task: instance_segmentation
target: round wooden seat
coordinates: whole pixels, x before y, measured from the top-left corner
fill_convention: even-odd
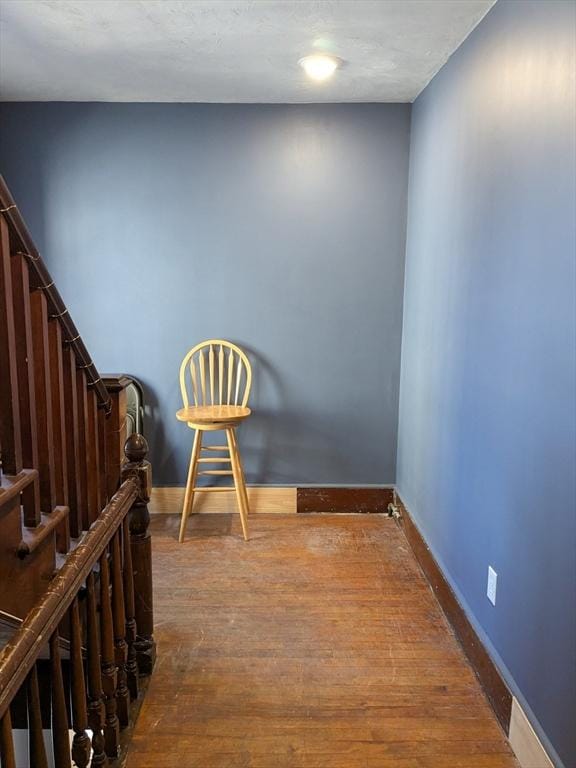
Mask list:
[[[210,406],[188,406],[177,411],[176,416],[178,420],[185,422],[192,426],[197,425],[201,428],[205,429],[213,425],[218,425],[219,430],[225,425],[236,425],[251,414],[250,408],[244,406],[228,405],[212,405]]]

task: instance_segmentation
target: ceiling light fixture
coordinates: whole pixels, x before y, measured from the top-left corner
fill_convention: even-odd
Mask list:
[[[325,54],[312,54],[299,60],[299,64],[310,78],[319,82],[326,80],[332,76],[336,70],[341,64],[341,60],[334,56]]]

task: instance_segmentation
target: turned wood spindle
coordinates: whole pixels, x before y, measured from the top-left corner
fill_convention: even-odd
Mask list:
[[[106,754],[111,758],[117,758],[119,744],[119,723],[117,713],[116,693],[117,689],[117,672],[114,651],[113,624],[110,591],[110,582],[108,553],[106,549],[100,558],[100,581],[101,657],[102,688],[104,693],[105,715],[104,733]]]
[[[69,727],[63,679],[59,645],[60,641],[58,629],[52,635],[49,642],[50,650],[51,697],[52,715],[52,739],[55,763],[60,768],[71,768],[70,746],[68,733]]]
[[[123,519],[122,533],[123,555],[124,559],[123,568],[126,636],[127,648],[127,659],[126,663],[127,681],[131,700],[135,700],[138,696],[139,687],[138,676],[138,669],[135,645],[137,634],[135,615],[134,587],[129,522],[128,515]]]
[[[104,748],[103,728],[104,724],[104,709],[99,647],[99,636],[94,578],[94,574],[92,570],[86,579],[87,595],[87,644],[88,666],[88,720],[90,728],[93,734],[92,739],[92,748],[93,752],[91,768],[107,765],[107,759]]]
[[[0,755],[2,768],[16,768],[16,762],[13,742],[12,729],[10,710],[8,709],[2,717],[0,721]]]
[[[72,723],[74,734],[72,745],[72,755],[74,762],[78,768],[85,768],[89,764],[91,748],[90,740],[86,731],[88,727],[88,720],[86,704],[86,691],[84,673],[84,665],[82,655],[82,632],[78,601],[77,596],[71,604],[69,613],[70,619],[70,646]]]
[[[137,629],[137,639],[135,645],[138,667],[141,674],[151,674],[156,655],[156,647],[153,635],[153,604],[152,579],[151,537],[148,529],[150,520],[147,504],[150,498],[151,482],[151,465],[145,458],[148,451],[148,443],[142,435],[134,433],[126,441],[124,449],[127,460],[122,469],[122,480],[132,476],[138,481],[139,494],[130,511],[130,529],[135,599],[135,614]]]
[[[28,728],[29,752],[30,764],[38,768],[48,768],[48,763],[43,735],[42,719],[40,699],[38,677],[36,664],[34,664],[27,678],[27,694]]]
[[[111,547],[112,583],[112,608],[113,618],[115,663],[117,667],[117,688],[116,692],[117,712],[120,725],[123,729],[129,722],[129,693],[127,685],[127,674],[126,670],[127,654],[127,646],[125,638],[125,607],[124,600],[120,541],[121,529],[118,529],[112,539]]]

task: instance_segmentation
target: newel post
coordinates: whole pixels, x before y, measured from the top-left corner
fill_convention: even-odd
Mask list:
[[[153,603],[152,582],[151,537],[148,529],[150,520],[147,504],[150,498],[151,486],[151,464],[145,458],[148,452],[148,443],[142,435],[133,434],[126,440],[124,451],[127,460],[122,467],[122,480],[132,477],[138,481],[139,494],[130,511],[129,525],[134,583],[135,613],[137,632],[137,638],[134,644],[139,672],[146,675],[151,673],[156,658],[156,648],[153,636]]]

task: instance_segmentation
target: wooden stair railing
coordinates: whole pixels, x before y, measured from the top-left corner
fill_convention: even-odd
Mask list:
[[[132,705],[138,698],[140,674],[149,668],[150,652],[138,627],[138,606],[135,596],[138,589],[138,560],[149,489],[149,463],[145,460],[146,444],[142,436],[132,435],[127,442],[122,484],[49,585],[43,596],[17,629],[0,654],[0,753],[2,767],[17,768],[13,738],[11,706],[19,694],[26,697],[29,766],[48,768],[49,760],[59,768],[71,768],[73,762],[79,768],[110,765],[119,755],[120,733],[130,722]],[[38,672],[39,658],[49,650],[51,756],[47,753],[43,736],[43,720]],[[61,637],[64,633],[69,637],[69,675],[65,681],[61,656]],[[139,666],[139,644],[144,644],[143,669]]]
[[[119,486],[125,430],[125,377],[102,380],[3,180],[0,175],[0,609],[23,617],[45,590],[55,568],[95,520]]]
[[[100,675],[106,700],[107,726],[105,733],[108,754],[115,742],[114,718],[126,719],[127,705],[126,690],[134,696],[138,674],[149,674],[155,659],[152,608],[151,552],[146,501],[151,484],[149,463],[145,460],[146,444],[142,437],[134,436],[124,457],[126,430],[126,386],[131,380],[124,376],[100,377],[7,188],[0,175],[0,610],[27,622],[44,600],[80,551],[85,552],[85,541],[94,542],[93,527],[118,506],[122,478],[141,488],[130,515],[130,536],[121,533],[116,542],[111,538],[110,551],[79,593],[78,610],[87,623],[87,642],[102,642]],[[49,649],[57,687],[57,655],[67,641],[74,650],[75,609],[71,601],[67,615]],[[106,637],[90,633],[90,612],[84,616],[92,599],[105,620]],[[88,694],[96,684],[95,666],[88,665]],[[115,601],[108,612],[106,601],[99,602],[106,590],[106,581]],[[123,638],[121,616],[124,610],[132,615]],[[29,695],[35,700],[35,672],[29,682]],[[59,699],[52,702],[54,715],[62,708]],[[5,654],[0,674],[6,682]],[[4,740],[9,729],[4,718],[2,730]],[[64,661],[74,669],[74,654]]]
[[[112,411],[113,402],[91,359],[42,259],[36,248],[4,180],[0,176],[0,455],[1,461],[0,490],[19,497],[22,507],[25,544],[19,550],[21,558],[37,549],[44,550],[44,564],[38,566],[41,582],[48,576],[51,564],[45,550],[50,548],[54,539],[59,553],[64,554],[70,549],[70,536],[78,538],[96,518],[109,497],[102,491],[108,487],[118,488],[119,475],[106,484],[105,441],[106,415]],[[39,584],[35,581],[29,590],[24,583],[17,606],[4,604],[0,593],[0,608],[25,612],[39,595]],[[5,582],[8,574],[0,571],[0,580]],[[30,566],[18,568],[19,575]],[[12,583],[17,574],[10,573]],[[11,534],[18,533],[13,525]]]

